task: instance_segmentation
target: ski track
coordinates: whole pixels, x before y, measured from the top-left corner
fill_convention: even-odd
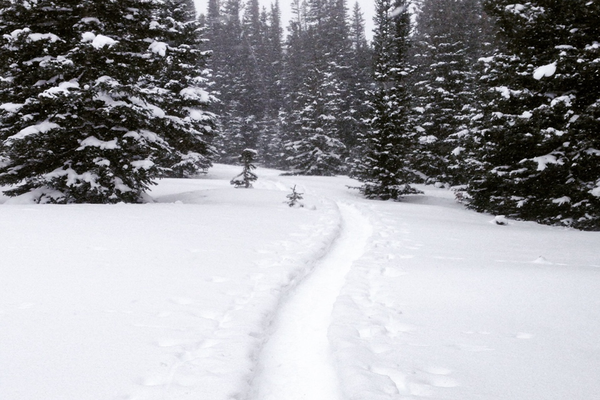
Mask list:
[[[273,331],[263,348],[258,360],[257,371],[248,400],[341,400],[341,391],[328,336],[333,306],[345,282],[345,277],[354,262],[364,253],[367,242],[372,232],[372,227],[367,218],[360,213],[354,206],[338,203],[343,222],[341,235],[328,252],[316,265],[314,270],[283,302],[273,322]]]

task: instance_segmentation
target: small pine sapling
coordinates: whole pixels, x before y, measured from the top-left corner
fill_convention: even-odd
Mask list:
[[[252,164],[257,154],[256,150],[250,149],[246,149],[242,151],[239,160],[243,166],[243,171],[229,182],[237,188],[243,187],[246,188],[252,188],[252,182],[257,181],[257,175],[251,171],[257,168]]]
[[[296,189],[296,185],[292,188],[292,193],[291,193],[286,196],[288,200],[287,203],[290,207],[298,206],[299,207],[304,207],[304,205],[299,201],[303,199],[302,193],[297,192]]]

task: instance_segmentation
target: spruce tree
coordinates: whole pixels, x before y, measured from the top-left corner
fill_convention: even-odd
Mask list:
[[[1,69],[4,77],[0,93],[0,134],[3,161],[0,167],[0,184],[14,186],[5,193],[12,196],[32,193],[38,202],[67,203],[91,203],[140,202],[146,190],[190,152],[198,153],[192,165],[200,158],[203,167],[210,164],[210,134],[211,116],[202,110],[211,97],[194,78],[200,76],[201,64],[187,70],[194,76],[172,88],[166,84],[170,73],[174,73],[173,80],[179,79],[178,72],[169,70],[168,53],[182,51],[176,59],[183,60],[183,42],[174,47],[169,47],[170,38],[157,20],[165,11],[162,4],[154,1],[127,0],[116,2],[86,0],[77,2],[41,0],[36,2],[11,2],[2,9]],[[166,97],[173,101],[172,108],[161,108]],[[196,52],[195,62],[204,59]],[[186,108],[180,107],[184,100],[189,101]]]
[[[368,93],[374,84],[373,75],[373,51],[366,38],[364,15],[357,1],[353,6],[349,27],[350,54],[348,58],[346,106],[346,113],[342,130],[342,139],[348,150],[349,164],[358,158],[361,152],[359,139],[367,132],[367,121],[369,113],[368,100]],[[347,167],[352,168],[352,164]]]
[[[419,193],[412,185],[418,178],[411,168],[412,162],[410,158],[415,146],[415,136],[409,129],[408,125],[410,101],[405,83],[408,72],[407,61],[407,54],[409,47],[410,17],[408,11],[408,3],[404,0],[376,0],[376,6],[374,48],[376,58],[375,65],[375,78],[378,88],[371,93],[371,112],[370,129],[361,140],[364,153],[353,171],[353,175],[363,183],[359,190],[368,198],[387,200],[392,199],[397,200],[405,195]]]
[[[586,229],[600,229],[600,162],[600,147],[598,109],[600,97],[598,93],[600,70],[597,61],[600,49],[597,42],[600,32],[600,3],[596,1],[539,0],[520,4],[509,1],[486,1],[486,9],[495,19],[502,46],[494,56],[487,59],[486,81],[491,94],[481,140],[482,146],[478,155],[479,167],[474,169],[474,176],[469,185],[469,193],[472,197],[471,206],[478,210],[551,224],[563,224]]]
[[[257,155],[256,151],[252,149],[246,149],[242,151],[239,160],[243,167],[243,171],[229,182],[237,188],[243,187],[246,188],[252,188],[252,183],[258,179],[257,175],[252,171],[257,168],[253,163]]]
[[[158,29],[163,32],[165,42],[156,42],[155,49],[163,56],[160,77],[155,83],[157,87],[154,100],[159,107],[167,113],[169,117],[162,120],[161,132],[173,146],[173,150],[162,167],[168,167],[169,175],[177,177],[187,177],[208,170],[215,153],[212,143],[214,134],[216,116],[208,110],[208,106],[216,101],[206,89],[210,83],[209,71],[205,68],[207,64],[207,52],[203,45],[202,28],[196,17],[195,7],[192,0],[166,0],[160,14]]]
[[[344,99],[346,90],[341,72],[344,68],[342,62],[346,55],[347,41],[345,13],[345,1],[331,0],[311,0],[306,3],[306,12],[302,14],[300,8],[296,9],[296,19],[291,22],[288,49],[286,90],[288,94],[285,115],[284,129],[288,132],[284,142],[289,167],[295,174],[330,175],[342,172],[346,147],[342,140],[342,128],[345,114]]]
[[[456,159],[460,152],[464,136],[469,135],[471,121],[478,111],[477,78],[477,61],[482,55],[490,38],[486,36],[485,21],[480,0],[423,0],[416,22],[415,44],[411,61],[415,67],[415,71],[411,77],[411,91],[414,99],[412,121],[419,136],[420,144],[415,155],[415,168],[426,175],[429,182],[443,182],[455,185],[465,183]]]

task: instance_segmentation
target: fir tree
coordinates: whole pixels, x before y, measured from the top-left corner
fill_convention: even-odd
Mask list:
[[[245,149],[241,154],[239,158],[240,163],[243,165],[243,171],[238,175],[232,179],[230,183],[237,188],[243,187],[246,188],[252,188],[252,183],[258,179],[257,175],[251,171],[257,168],[253,163],[256,157],[257,153],[254,149]]]
[[[415,168],[426,175],[431,182],[443,182],[454,184],[465,183],[456,159],[460,152],[464,136],[469,135],[471,121],[478,111],[477,78],[477,60],[482,57],[486,44],[490,39],[486,34],[485,21],[480,0],[423,0],[417,20],[414,51],[411,62],[416,66],[412,79],[411,91],[414,99],[412,121],[419,136],[420,144],[415,155]]]
[[[597,61],[600,49],[597,43],[600,32],[600,3],[596,1],[561,1],[539,0],[520,4],[504,1],[486,1],[487,11],[495,18],[499,36],[503,45],[495,55],[487,60],[486,82],[492,95],[487,105],[488,110],[481,134],[481,148],[477,156],[479,162],[469,186],[469,193],[472,197],[471,206],[478,210],[552,224],[560,223],[586,229],[600,229],[600,167],[598,106],[600,97],[597,90],[600,73]]]
[[[205,88],[210,85],[208,72],[205,68],[207,63],[207,52],[204,48],[201,35],[202,29],[197,19],[194,5],[191,0],[165,0],[165,7],[161,10],[158,29],[164,32],[165,42],[156,42],[154,49],[163,57],[160,78],[155,84],[158,88],[154,100],[158,106],[168,114],[170,118],[164,118],[161,133],[166,136],[175,150],[169,154],[169,158],[163,166],[169,168],[172,176],[181,177],[191,176],[209,168],[215,151],[212,145],[216,116],[206,110],[215,100]]]
[[[288,52],[286,82],[287,99],[284,129],[288,132],[284,141],[288,156],[286,160],[293,173],[306,174],[331,175],[341,172],[346,148],[342,140],[342,129],[345,111],[344,104],[345,87],[341,71],[344,67],[340,63],[344,58],[348,42],[346,34],[345,1],[312,0],[307,2],[306,13],[301,13],[299,8],[296,9],[296,19],[291,22],[288,44]]]
[[[402,0],[377,0],[376,5],[374,48],[376,57],[375,76],[378,88],[371,93],[371,114],[370,129],[362,139],[364,154],[352,173],[364,184],[359,189],[367,198],[399,200],[403,195],[419,193],[411,184],[419,178],[410,168],[412,164],[410,156],[415,146],[415,136],[408,128],[410,100],[405,85],[405,80],[408,73],[406,60],[409,45],[410,20],[407,1]]]
[[[194,78],[201,75],[196,66],[187,72],[197,72],[177,90],[161,83],[170,82],[169,73],[174,72],[173,80],[179,79],[178,73],[170,70],[166,54],[181,52],[176,59],[184,59],[183,42],[169,48],[170,39],[157,20],[164,10],[158,2],[129,0],[114,2],[93,1],[63,2],[41,0],[36,2],[11,2],[2,9],[2,38],[0,67],[4,76],[0,93],[0,133],[3,161],[0,167],[0,184],[14,186],[5,193],[12,196],[32,192],[38,202],[71,203],[89,202],[93,203],[136,202],[141,201],[143,193],[160,177],[191,151],[198,154],[193,163],[201,159],[202,167],[210,164],[209,143],[211,116],[202,111],[210,96]],[[186,109],[180,107],[182,98],[195,96]],[[173,108],[162,108],[164,97],[173,100]],[[201,61],[202,57],[195,53],[194,61]]]

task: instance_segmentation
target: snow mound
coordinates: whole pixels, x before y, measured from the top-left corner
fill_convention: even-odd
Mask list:
[[[552,63],[536,68],[533,74],[534,79],[539,80],[540,80],[545,77],[550,77],[554,75],[556,71],[557,68],[556,63]]]

